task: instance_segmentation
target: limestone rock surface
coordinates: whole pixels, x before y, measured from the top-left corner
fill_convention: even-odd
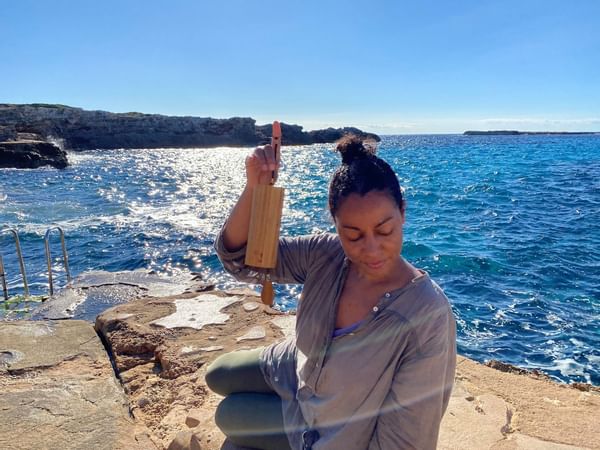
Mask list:
[[[95,327],[109,346],[119,375],[129,396],[135,417],[151,430],[153,438],[166,448],[179,448],[183,445],[191,445],[191,433],[178,434],[189,430],[197,438],[202,449],[214,450],[222,448],[224,438],[214,423],[214,412],[220,396],[209,391],[204,380],[204,374],[209,363],[224,353],[238,349],[264,346],[285,336],[280,326],[271,322],[275,317],[282,321],[294,322],[295,317],[278,313],[263,306],[246,311],[243,304],[255,304],[261,300],[255,292],[247,289],[227,292],[211,291],[203,293],[191,292],[168,297],[140,299],[111,308],[98,316]],[[237,341],[241,337],[252,332],[251,336],[256,336],[256,327],[262,327],[261,339]]]
[[[214,411],[221,397],[209,391],[204,382],[204,374],[209,363],[221,354],[238,349],[264,346],[294,333],[295,316],[281,314],[261,304],[257,293],[247,290],[225,292],[213,291],[204,294],[209,301],[216,295],[236,301],[214,302],[224,306],[218,311],[207,304],[206,311],[212,311],[215,321],[200,328],[180,326],[186,322],[174,322],[171,328],[158,326],[162,318],[173,315],[186,298],[200,305],[197,293],[144,301],[140,300],[115,307],[98,317],[96,326],[113,350],[117,367],[134,406],[134,413],[166,447],[177,441],[178,432],[182,442],[193,434],[203,449],[213,450],[238,449],[225,439],[214,423]],[[458,357],[456,382],[447,413],[442,422],[438,449],[552,449],[557,450],[597,448],[600,436],[600,389],[592,387],[585,389],[558,384],[536,374],[521,370],[502,371]]]
[[[455,385],[448,409],[441,425],[439,449],[544,449],[555,450],[600,448],[600,388],[590,386],[588,391],[583,392],[575,386],[555,383],[535,372],[497,370],[460,356],[457,360],[457,372]]]
[[[262,305],[258,293],[245,289],[232,291],[186,292],[159,298],[146,297],[116,306],[98,316],[95,327],[109,348],[117,372],[129,401],[120,392],[104,351],[89,325],[77,321],[0,323],[0,448],[185,448],[200,448],[204,450],[240,450],[226,439],[214,424],[214,412],[222,397],[209,391],[204,380],[208,364],[224,352],[268,345],[293,334],[295,318]],[[559,450],[600,448],[600,387],[579,384],[571,386],[552,382],[536,373],[496,363],[490,367],[459,356],[454,390],[441,425],[438,449],[496,450],[511,449],[540,449]],[[198,305],[206,305],[205,311],[215,316],[213,323],[206,317],[201,328],[186,325],[185,320],[162,322],[163,318],[176,315],[187,300],[195,305],[195,314],[199,314]],[[240,340],[244,336],[257,336],[260,327],[260,339]],[[39,434],[22,432],[33,428],[40,430]],[[41,445],[39,435],[46,439]]]
[[[115,376],[106,352],[93,328],[89,323],[81,321],[48,322],[17,321],[13,322],[0,322],[0,449],[80,449],[84,448],[103,449],[151,449],[156,448],[149,437],[147,429],[134,421],[129,412],[128,400]]]

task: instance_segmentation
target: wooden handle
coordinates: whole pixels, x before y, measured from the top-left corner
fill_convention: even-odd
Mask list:
[[[262,284],[261,299],[263,303],[264,304],[268,306],[273,306],[274,300],[274,292],[272,282],[268,280],[265,280]]]

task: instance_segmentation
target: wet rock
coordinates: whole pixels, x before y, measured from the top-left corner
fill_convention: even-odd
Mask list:
[[[89,271],[79,275],[73,280],[72,285],[77,288],[87,288],[120,285],[137,287],[143,290],[150,297],[166,297],[181,294],[187,289],[208,291],[214,288],[213,284],[204,282],[200,280],[193,274],[183,274],[171,276],[164,276],[141,269],[131,271],[110,272],[104,271]],[[130,296],[129,301],[134,300]]]
[[[485,365],[494,369],[504,372],[512,373],[522,375],[528,375],[537,378],[551,380],[548,376],[538,370],[527,370],[516,366],[493,359],[485,363]]]
[[[67,153],[54,144],[43,141],[6,141],[0,143],[0,168],[9,168],[32,169],[38,168],[44,166],[51,166],[58,169],[63,169],[68,166]]]
[[[174,276],[163,276],[141,269],[132,271],[111,272],[103,271],[89,271],[81,274],[74,278],[68,287],[60,290],[47,300],[36,308],[32,315],[33,320],[53,320],[71,318],[91,320],[107,308],[107,303],[111,305],[126,303],[143,297],[163,297],[181,294],[186,291],[203,292],[214,289],[214,285],[198,280],[194,274],[182,274]]]
[[[64,289],[58,292],[36,308],[32,315],[32,319],[37,320],[56,320],[72,318],[77,307],[83,303],[86,299],[86,293],[80,289],[68,288],[70,289]]]

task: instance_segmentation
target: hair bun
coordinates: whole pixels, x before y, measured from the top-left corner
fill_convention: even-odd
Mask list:
[[[376,153],[376,142],[370,139],[364,140],[357,136],[352,134],[347,134],[338,141],[335,150],[341,154],[343,164],[351,164],[354,160],[363,159],[374,156]]]

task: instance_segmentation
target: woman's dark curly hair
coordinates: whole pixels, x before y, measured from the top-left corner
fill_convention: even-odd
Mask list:
[[[334,218],[342,202],[350,195],[354,193],[363,196],[372,191],[380,191],[389,195],[402,210],[403,206],[403,195],[397,177],[388,163],[375,155],[376,147],[375,142],[365,141],[354,135],[346,135],[337,142],[336,150],[342,155],[342,165],[334,172],[329,188],[329,208],[331,214]]]

